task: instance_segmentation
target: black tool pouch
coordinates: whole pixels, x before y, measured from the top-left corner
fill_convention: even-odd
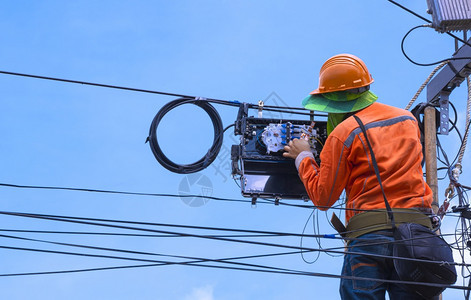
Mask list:
[[[394,265],[399,277],[403,281],[422,282],[439,284],[444,286],[406,285],[407,289],[412,290],[419,294],[425,298],[429,299],[439,294],[444,291],[446,287],[455,283],[457,279],[457,275],[452,254],[452,250],[446,241],[426,227],[415,223],[405,223],[398,226],[394,229],[394,237],[396,242],[393,248],[393,255],[399,259],[394,258]],[[417,261],[404,260],[400,258],[406,258],[417,259]]]

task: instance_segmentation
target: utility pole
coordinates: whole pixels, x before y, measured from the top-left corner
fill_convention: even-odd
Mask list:
[[[449,97],[452,91],[462,83],[471,73],[471,47],[465,44],[461,48],[457,49],[453,55],[454,60],[450,60],[446,66],[441,70],[427,86],[427,103],[431,104],[425,108],[424,115],[424,129],[425,151],[426,173],[426,181],[432,190],[433,194],[432,210],[437,213],[439,208],[437,164],[437,133],[443,135],[448,135],[449,131]],[[436,112],[435,107],[439,108],[439,123],[437,124]],[[466,43],[471,44],[471,38]],[[438,299],[442,299],[441,293]]]
[[[426,108],[424,113],[425,149],[426,171],[426,179],[433,192],[433,199],[432,208],[436,214],[439,208],[438,193],[437,164],[437,156],[436,149],[437,141],[436,134],[448,135],[449,129],[449,97],[452,91],[462,83],[471,73],[471,46],[464,45],[455,51],[453,56],[454,60],[450,60],[448,64],[431,80],[427,86],[427,103],[431,105]],[[436,117],[435,106],[439,111],[439,124],[436,124]],[[466,42],[471,43],[471,38]]]
[[[437,213],[440,205],[438,198],[438,187],[437,164],[437,154],[436,147],[437,143],[436,132],[437,132],[435,108],[430,106],[425,108],[424,115],[424,125],[425,153],[426,175],[426,179],[427,183],[432,190],[433,194],[432,208],[435,214]]]

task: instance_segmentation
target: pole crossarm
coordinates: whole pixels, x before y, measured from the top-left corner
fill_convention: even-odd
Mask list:
[[[462,83],[471,72],[471,47],[465,44],[453,54],[452,58],[444,68],[431,80],[427,86],[427,103],[440,107],[440,115],[439,134],[447,135],[449,131],[448,112],[448,98],[451,92]],[[471,39],[469,39],[467,43],[471,43]]]

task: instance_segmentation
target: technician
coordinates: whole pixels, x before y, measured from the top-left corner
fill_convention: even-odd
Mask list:
[[[356,252],[378,254],[388,256],[392,256],[392,231],[386,213],[382,192],[372,166],[371,158],[362,132],[353,116],[355,114],[364,123],[376,158],[387,199],[393,209],[395,216],[400,214],[400,208],[415,209],[419,213],[431,213],[432,191],[424,180],[422,166],[422,147],[420,141],[420,132],[415,118],[408,111],[376,102],[378,97],[370,91],[370,85],[374,81],[363,61],[354,55],[346,54],[338,54],[328,59],[321,68],[319,78],[319,86],[302,103],[307,110],[328,112],[328,136],[320,156],[321,162],[320,167],[315,161],[307,141],[300,139],[292,141],[285,148],[284,156],[294,159],[301,179],[311,200],[318,209],[327,210],[338,200],[344,189],[346,193],[346,212],[348,252]],[[385,283],[380,281],[341,279],[340,292],[342,299],[385,299],[385,292],[388,291],[390,299],[422,299],[419,295],[404,289],[402,285]],[[348,276],[379,279],[399,280],[391,259],[354,254],[346,254],[341,275]],[[412,213],[403,213],[402,222],[414,222],[419,219]]]

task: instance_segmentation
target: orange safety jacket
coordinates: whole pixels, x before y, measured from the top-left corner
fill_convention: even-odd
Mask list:
[[[312,202],[321,210],[326,210],[336,202],[345,188],[346,194],[346,221],[348,222],[352,216],[365,210],[384,209],[385,205],[381,189],[373,168],[369,151],[362,132],[352,115],[336,127],[328,137],[320,155],[321,162],[320,168],[309,151],[305,151],[300,153],[296,159],[296,165],[301,179]],[[365,125],[377,162],[386,196],[392,208],[431,208],[432,198],[432,191],[424,180],[421,163],[423,158],[420,140],[420,132],[416,120],[411,113],[405,110],[376,102],[364,109],[355,113]]]

